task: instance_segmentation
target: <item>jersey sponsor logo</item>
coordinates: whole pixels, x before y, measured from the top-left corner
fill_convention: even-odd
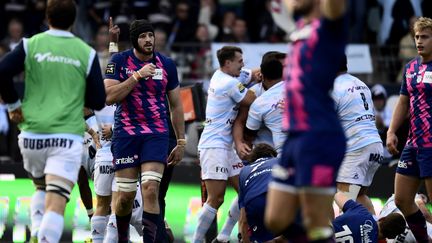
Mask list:
[[[38,139],[34,139],[24,138],[23,143],[24,148],[33,150],[34,149],[38,150],[51,147],[57,147],[68,148],[70,149],[73,143],[73,139],[60,138],[56,138]]]
[[[408,167],[407,162],[406,162],[402,160],[403,161],[399,161],[398,163],[398,167],[400,168],[407,169]]]
[[[372,243],[372,239],[371,241],[370,236],[373,230],[373,222],[370,220],[366,220],[363,225],[360,225],[360,235],[362,239],[362,241],[360,242],[367,243]]]
[[[282,109],[283,110],[285,106],[285,102],[284,99],[281,99],[276,102],[278,103],[274,103],[271,107],[272,110]]]
[[[129,156],[125,158],[121,158],[117,159],[116,160],[115,164],[129,164],[134,163],[135,159],[139,158],[138,157],[137,155],[132,156],[134,157],[129,157]]]
[[[228,168],[224,167],[216,166],[215,171],[217,173],[228,173]]]
[[[378,162],[378,163],[382,162],[383,158],[384,157],[380,154],[376,153],[371,153],[369,159],[369,161]]]
[[[243,167],[244,166],[242,162],[239,162],[239,163],[232,165],[232,167],[235,171],[235,169],[239,169]]]
[[[423,83],[432,83],[432,72],[430,71],[426,71],[424,74],[423,79]]]
[[[237,86],[239,90],[240,93],[243,93],[245,91],[245,87],[242,83],[238,83]]]
[[[365,120],[375,121],[375,115],[370,114],[366,114],[356,118],[355,122],[357,122]]]
[[[154,80],[162,80],[163,78],[163,73],[162,69],[158,68],[156,68],[155,71],[155,73],[152,78]]]
[[[354,91],[363,90],[368,90],[368,87],[364,86],[353,86],[350,88],[348,88],[348,92],[349,92],[353,93]]]
[[[114,170],[112,166],[108,165],[101,165],[99,168],[99,173],[102,174],[110,174],[114,173]]]
[[[269,168],[259,171],[254,172],[245,182],[245,188],[248,185],[251,180],[258,176],[269,173],[272,173],[273,169],[272,168]]]
[[[38,63],[45,62],[43,61],[50,62],[54,62],[66,64],[71,65],[75,65],[73,66],[79,67],[81,66],[81,62],[79,60],[68,57],[62,56],[55,56],[50,52],[46,52],[48,53],[36,53],[34,57]]]
[[[115,74],[115,68],[116,64],[114,63],[109,63],[109,65],[108,63],[105,71],[105,74]]]
[[[126,67],[125,70],[126,74],[128,75],[132,75],[134,71],[135,70],[132,70]]]

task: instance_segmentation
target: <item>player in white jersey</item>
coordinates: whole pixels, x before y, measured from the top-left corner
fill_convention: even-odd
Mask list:
[[[366,194],[368,188],[371,184],[375,173],[379,167],[383,157],[383,145],[377,130],[375,123],[375,119],[374,108],[370,90],[361,80],[347,73],[346,55],[340,67],[340,72],[335,81],[333,90],[331,95],[333,99],[346,136],[348,140],[344,159],[338,173],[337,181],[337,193],[342,193],[347,194],[347,197],[355,201],[356,200],[368,209],[374,216],[375,212],[372,203]]]
[[[94,113],[96,118],[101,144],[101,148],[97,150],[95,158],[94,183],[94,186],[97,199],[97,203],[95,213],[91,220],[91,225],[92,239],[94,243],[102,243],[105,233],[106,226],[109,218],[111,201],[111,193],[112,195],[111,185],[114,178],[113,163],[112,164],[113,158],[111,151],[111,133],[114,122],[114,113],[116,108],[115,104],[110,106],[106,106],[101,110]]]
[[[239,111],[234,123],[233,130],[233,136],[236,148],[237,154],[241,157],[239,158],[244,158],[251,151],[250,144],[246,143],[244,136],[244,129],[248,115],[249,107],[240,107]],[[262,143],[266,143],[273,146],[273,139],[271,135],[271,131],[267,128],[261,127],[255,139],[255,144]],[[287,54],[275,51],[271,51],[263,54],[262,63],[267,59],[276,59],[280,61],[284,66],[284,60]],[[268,88],[264,82],[258,82],[249,89],[254,92],[256,97],[258,97],[265,92]],[[260,72],[259,79],[262,81],[262,75]],[[246,138],[247,141],[251,139]]]
[[[249,153],[251,145],[246,143],[243,137],[243,132],[248,114],[249,106],[239,106],[237,117],[235,119],[232,131],[233,137],[236,147],[237,153],[242,158]],[[232,230],[237,222],[240,214],[237,198],[233,200],[228,213],[228,216],[221,230],[213,242],[226,242],[229,240]],[[242,69],[241,73],[238,80],[248,87],[251,86],[249,90],[252,91],[258,98],[268,87],[262,82],[262,76],[260,68],[251,70],[252,81],[245,81],[247,76],[244,74],[246,69]],[[262,126],[259,130],[254,141],[254,144],[265,143],[273,146],[272,132],[266,127]],[[286,54],[274,51],[270,51],[263,55],[263,60],[268,59],[278,59],[282,64]]]
[[[415,201],[420,210],[424,216],[426,220],[427,232],[430,238],[432,235],[432,215],[429,211],[426,206],[427,201],[427,197],[422,194],[416,194]],[[385,217],[391,213],[398,213],[403,214],[397,207],[394,198],[393,194],[386,202],[381,211],[378,217],[379,218]],[[411,231],[407,225],[405,232],[399,235],[393,240],[387,240],[388,243],[415,243],[417,242],[414,236]]]
[[[207,188],[208,198],[202,209],[198,220],[198,224],[193,238],[193,242],[203,242],[205,234],[216,215],[218,209],[223,202],[228,179],[236,190],[238,190],[238,177],[242,164],[240,160],[233,150],[232,125],[236,117],[239,105],[245,105],[249,106],[255,98],[255,95],[246,88],[237,79],[244,64],[241,49],[233,46],[223,46],[216,54],[221,68],[216,71],[211,79],[208,91],[208,97],[206,111],[206,120],[204,130],[201,136],[198,147],[203,180]]]
[[[267,88],[267,90],[253,102],[250,108],[247,120],[245,133],[250,135],[247,137],[255,137],[262,125],[263,125],[271,131],[272,139],[272,143],[279,155],[281,152],[282,146],[286,138],[286,134],[282,130],[282,116],[284,100],[284,88],[282,80],[283,66],[278,59],[265,59],[261,64],[261,71],[263,78],[263,83]]]

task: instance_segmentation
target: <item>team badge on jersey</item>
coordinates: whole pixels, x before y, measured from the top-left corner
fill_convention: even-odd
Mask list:
[[[115,68],[116,64],[114,63],[108,63],[106,69],[105,74],[115,74]]]
[[[241,93],[243,93],[245,89],[245,87],[242,83],[238,83],[238,85],[237,85],[240,92]]]

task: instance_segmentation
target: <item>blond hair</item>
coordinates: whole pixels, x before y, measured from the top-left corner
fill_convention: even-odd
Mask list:
[[[427,17],[420,17],[415,23],[413,28],[414,32],[422,31],[426,29],[430,29],[432,32],[432,19]]]

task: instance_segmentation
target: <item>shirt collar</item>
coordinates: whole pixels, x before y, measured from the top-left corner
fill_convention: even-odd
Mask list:
[[[74,36],[71,32],[63,30],[53,29],[49,29],[51,30],[47,30],[46,33],[50,35],[62,37],[74,37]]]

